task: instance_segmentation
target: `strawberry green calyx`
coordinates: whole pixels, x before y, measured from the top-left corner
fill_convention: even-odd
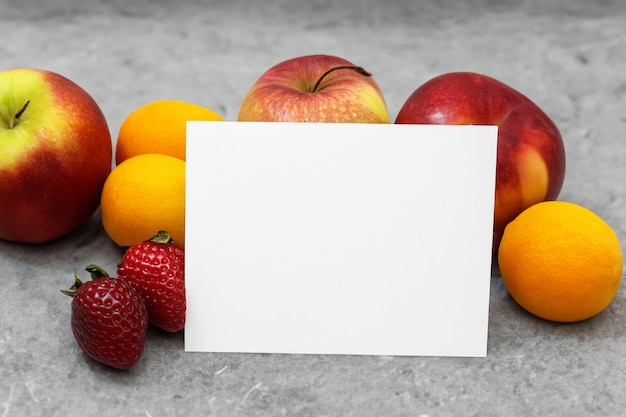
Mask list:
[[[94,280],[104,277],[109,277],[110,275],[101,267],[95,264],[90,264],[85,267],[86,271],[90,273],[91,279]]]
[[[167,231],[161,230],[159,232],[149,239],[150,242],[157,243],[171,243],[175,242],[173,240]]]
[[[109,274],[101,267],[94,264],[90,264],[85,267],[85,270],[89,272],[92,280],[95,280],[102,277],[109,277]],[[83,283],[75,273],[74,278],[74,284],[67,290],[61,290],[62,293],[71,297],[74,297],[78,289]]]
[[[75,280],[74,284],[67,290],[61,290],[62,293],[73,298],[76,293],[79,287],[83,284],[79,277],[75,274],[74,276]]]

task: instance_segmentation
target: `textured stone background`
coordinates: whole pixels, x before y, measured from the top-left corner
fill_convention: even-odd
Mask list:
[[[385,94],[392,119],[412,90],[431,77],[447,71],[470,70],[492,75],[528,95],[554,119],[565,138],[569,166],[561,198],[590,207],[614,227],[624,247],[626,235],[625,185],[626,71],[626,6],[622,0],[515,0],[424,1],[332,0],[213,1],[117,0],[0,0],[0,69],[23,66],[40,67],[60,72],[87,89],[104,109],[114,138],[124,117],[137,106],[154,99],[175,98],[204,104],[234,121],[243,95],[264,70],[284,59],[311,53],[337,54],[370,70]],[[524,313],[507,294],[496,271],[492,277],[488,358],[436,358],[215,354],[185,354],[182,334],[168,335],[151,329],[142,361],[129,372],[118,372],[89,361],[76,346],[69,327],[69,300],[59,294],[86,263],[96,262],[112,270],[121,253],[105,236],[97,216],[66,238],[37,247],[0,242],[0,416],[196,416],[432,416],[621,415],[626,407],[624,375],[626,371],[626,302],[623,287],[607,310],[589,321],[568,325],[545,322]]]

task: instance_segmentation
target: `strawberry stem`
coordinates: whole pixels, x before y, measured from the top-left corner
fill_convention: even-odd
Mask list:
[[[316,92],[323,79],[329,74],[334,71],[342,69],[350,69],[355,71],[365,76],[370,77],[372,74],[367,71],[363,68],[359,66],[347,65],[343,65],[345,66],[340,66],[334,67],[328,70],[320,76],[313,88],[312,93]]]

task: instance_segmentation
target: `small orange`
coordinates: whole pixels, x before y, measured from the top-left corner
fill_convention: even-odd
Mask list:
[[[505,228],[498,255],[498,261],[503,282],[513,299],[526,310],[539,317],[556,322],[573,322],[587,319],[599,313],[609,305],[618,290],[623,272],[623,257],[618,237],[606,222],[590,210],[574,203],[559,201],[550,201],[534,205],[525,210]]]
[[[157,100],[140,106],[129,114],[121,125],[116,144],[116,163],[118,164],[133,156],[149,153],[165,154],[186,160],[186,122],[190,120],[203,121],[223,121],[222,117],[212,110],[202,106],[184,101],[172,100]]]
[[[184,247],[185,237],[185,176],[186,162],[168,155],[158,154],[144,154],[129,158],[113,169],[105,182],[101,197],[101,212],[104,229],[111,239],[120,246],[130,246],[149,239],[160,230],[166,230],[178,246]]]

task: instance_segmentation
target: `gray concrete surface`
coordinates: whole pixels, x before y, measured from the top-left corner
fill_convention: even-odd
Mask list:
[[[0,0],[0,69],[28,66],[58,71],[82,85],[100,103],[115,137],[123,118],[134,108],[153,99],[175,98],[204,104],[234,121],[243,95],[261,73],[280,60],[310,53],[337,54],[369,69],[384,91],[393,118],[408,95],[428,78],[447,71],[473,70],[494,76],[532,97],[555,121],[565,137],[569,168],[560,198],[590,207],[613,226],[625,247],[626,121],[626,6],[622,0],[557,0],[381,1],[277,0],[253,3],[242,0],[186,1]],[[150,329],[143,360],[129,372],[118,372],[88,360],[76,346],[69,327],[70,301],[59,292],[86,263],[95,262],[112,269],[121,252],[106,238],[97,215],[70,236],[35,247],[0,241],[0,417],[19,416],[358,416],[622,416],[626,407],[626,297],[622,287],[610,307],[591,320],[569,325],[542,321],[522,311],[506,293],[496,269],[492,276],[488,352],[487,358],[403,357],[184,353],[183,334],[170,335]]]

